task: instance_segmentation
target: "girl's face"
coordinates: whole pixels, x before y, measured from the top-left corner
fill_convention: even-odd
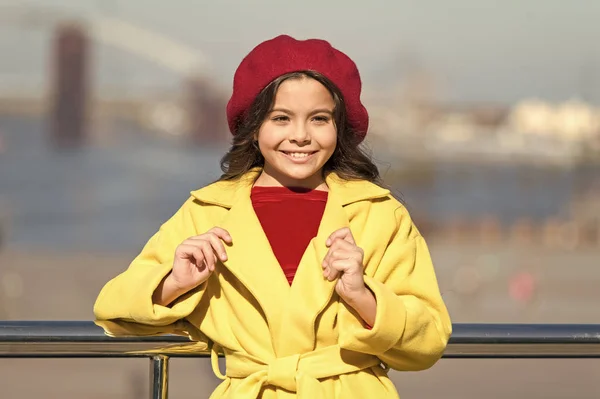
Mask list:
[[[261,126],[257,136],[258,146],[265,160],[264,169],[256,184],[263,186],[277,186],[315,188],[326,189],[321,170],[336,148],[337,133],[333,118],[333,113],[335,104],[332,96],[325,86],[310,77],[300,79],[288,79],[279,86],[272,109]]]

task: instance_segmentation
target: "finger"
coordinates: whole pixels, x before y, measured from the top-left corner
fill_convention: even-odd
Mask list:
[[[193,258],[195,264],[199,271],[203,271],[205,267],[209,267],[208,266],[205,261],[205,256],[201,248],[199,247],[194,247],[194,249],[192,253],[191,254]]]
[[[359,265],[356,260],[352,259],[339,259],[341,260],[336,260],[332,262],[330,268],[340,273],[344,273],[353,272],[357,270]]]
[[[356,251],[358,247],[355,245],[341,238],[336,238],[333,242],[330,247],[330,250],[335,249],[335,250]]]
[[[328,263],[330,264],[335,261],[340,260],[353,259],[358,260],[359,254],[354,251],[349,251],[341,249],[336,249],[332,251],[331,252],[330,256],[328,259]]]
[[[348,227],[344,227],[333,232],[326,241],[326,245],[329,246],[333,243],[336,238],[340,238],[349,242],[352,244],[356,244],[355,243],[352,233]]]
[[[203,236],[199,236],[191,237],[184,241],[182,244],[195,247],[203,245],[201,244],[207,240],[207,239],[205,235],[201,235]]]
[[[224,241],[228,244],[232,244],[232,238],[228,231],[222,228],[218,227],[214,227],[208,231],[211,232]]]
[[[198,245],[192,241],[190,240],[185,240],[177,249],[177,253],[179,257],[187,259],[194,259],[195,257],[194,253],[198,247]]]
[[[330,264],[333,260],[338,259],[342,259],[353,258],[362,261],[362,255],[359,249],[346,241],[340,239],[336,239],[334,243],[329,249],[323,260],[322,265],[323,268]]]
[[[209,271],[213,271],[215,267],[216,260],[216,256],[214,253],[212,246],[209,241],[203,241],[203,243],[200,247],[204,256],[204,261],[208,267]]]
[[[331,260],[325,270],[326,271],[325,276],[331,281],[339,276],[344,271],[340,264],[340,260]]]
[[[227,254],[222,240],[215,234],[208,234],[207,237],[214,251],[222,261],[226,261],[227,259]]]
[[[333,250],[331,247],[326,254],[324,258],[322,263],[322,267],[324,268],[328,267],[329,263],[331,260],[331,255]]]
[[[342,260],[336,260],[330,263],[329,270],[327,277],[329,281],[332,281],[342,276],[342,274],[355,271],[357,267],[357,262],[351,259],[346,259]]]
[[[332,254],[336,251],[338,251],[342,248],[346,248],[345,244],[347,244],[351,249],[351,244],[350,244],[345,241],[341,239],[335,239],[329,249],[323,261],[322,266],[326,267],[329,262],[331,262],[332,258]]]
[[[211,248],[211,251],[214,251],[222,261],[226,261],[227,257],[224,246],[222,242],[216,235],[212,234],[206,234],[201,236],[193,237],[185,241],[184,244],[195,246],[203,246],[208,244]]]
[[[325,271],[324,275],[330,282],[340,277],[344,273],[346,269],[352,268],[352,262],[347,260],[335,260],[337,261],[332,261]]]
[[[329,248],[337,238],[342,238],[342,240],[347,233],[346,230],[348,228],[343,228],[335,231],[327,238],[326,243],[326,244]]]
[[[329,281],[332,281],[336,279],[342,273],[332,267],[329,266],[325,268],[323,272],[324,277]]]
[[[349,243],[348,241],[337,238],[330,248],[330,252],[337,254],[335,258],[345,259],[350,258],[355,260],[362,264],[364,257],[364,253],[363,249],[354,244]],[[333,261],[331,255],[328,260],[329,262]]]

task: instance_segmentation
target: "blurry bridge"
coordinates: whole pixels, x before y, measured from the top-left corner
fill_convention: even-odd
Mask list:
[[[14,26],[19,29],[49,31],[54,37],[54,47],[52,51],[52,70],[42,87],[27,90],[25,85],[11,78],[9,82],[0,82],[0,114],[33,116],[46,115],[55,122],[54,135],[77,137],[87,135],[86,121],[91,117],[111,116],[135,121],[147,127],[177,133],[187,132],[201,140],[209,139],[225,129],[223,112],[225,93],[213,84],[210,62],[202,52],[161,33],[141,27],[125,20],[97,13],[79,15],[53,7],[5,6],[0,8],[0,26]],[[185,92],[178,93],[133,96],[115,92],[108,92],[93,86],[93,78],[89,72],[89,48],[95,44],[107,45],[134,55],[173,73],[181,79]]]

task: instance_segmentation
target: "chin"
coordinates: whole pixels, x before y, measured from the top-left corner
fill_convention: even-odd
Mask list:
[[[316,175],[321,174],[320,170],[316,170],[312,168],[309,170],[281,170],[280,172],[282,177],[285,177],[287,180],[299,182],[306,181],[314,180]]]
[[[297,180],[305,180],[313,178],[313,176],[318,172],[314,171],[304,172],[298,172],[288,171],[281,174],[287,178]]]

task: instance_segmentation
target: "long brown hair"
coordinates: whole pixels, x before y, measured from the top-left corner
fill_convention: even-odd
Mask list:
[[[285,80],[309,78],[316,80],[328,89],[332,96],[335,104],[333,116],[337,132],[337,145],[332,155],[323,168],[324,177],[330,172],[335,172],[340,177],[346,180],[365,180],[383,186],[378,168],[360,146],[352,129],[348,124],[344,99],[339,89],[328,78],[317,72],[308,70],[285,74],[279,77],[266,86],[256,98],[249,110],[248,114],[237,126],[231,147],[221,160],[221,168],[223,172],[219,180],[233,180],[239,178],[253,168],[264,166],[264,158],[254,140],[255,136],[274,104],[276,94],[279,87]]]

